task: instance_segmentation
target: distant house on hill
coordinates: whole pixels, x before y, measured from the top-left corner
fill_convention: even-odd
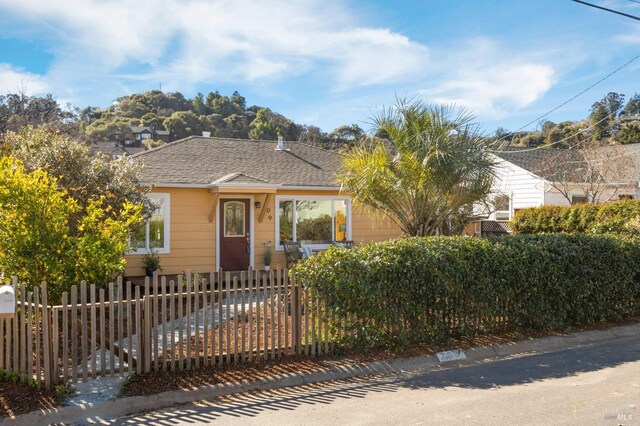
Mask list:
[[[634,199],[640,197],[640,145],[611,145],[606,147],[584,149],[524,148],[511,148],[495,154],[497,165],[497,172],[492,193],[491,206],[478,208],[477,215],[483,220],[503,222],[509,221],[518,210],[545,205],[568,205],[586,202],[603,202],[626,198]],[[500,226],[502,230],[495,230],[496,223],[483,223],[481,219],[467,229],[467,234],[482,234],[482,226],[486,226],[490,233],[502,233],[507,231],[506,224]]]
[[[136,154],[145,150],[145,146],[144,142],[149,139],[166,143],[171,142],[171,135],[169,131],[165,130],[158,130],[149,126],[131,126],[129,130],[124,134],[119,133],[114,136],[115,140],[104,142],[93,142],[91,145],[92,151],[95,153],[99,152],[107,155],[114,159],[130,155]]]
[[[124,142],[125,146],[142,146],[143,142],[147,139],[151,139],[161,141],[167,143],[171,142],[171,135],[169,131],[165,130],[157,130],[153,127],[147,126],[132,126],[130,134],[125,135]]]

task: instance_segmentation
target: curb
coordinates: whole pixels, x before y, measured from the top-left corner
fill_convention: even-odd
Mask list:
[[[146,411],[151,411],[200,400],[212,399],[233,394],[253,391],[268,390],[307,385],[322,382],[348,379],[362,376],[417,373],[430,370],[439,365],[458,367],[493,358],[502,358],[516,355],[537,354],[564,350],[615,339],[640,335],[640,323],[603,330],[597,330],[574,333],[564,336],[554,336],[511,343],[488,347],[478,347],[465,350],[466,360],[444,363],[440,363],[435,356],[426,356],[346,365],[330,366],[311,374],[289,374],[274,376],[264,380],[236,383],[218,384],[188,390],[168,391],[156,395],[119,398],[88,406],[66,406],[53,410],[33,412],[1,420],[0,425],[26,425],[52,423],[72,424],[90,419],[102,419],[123,417]]]

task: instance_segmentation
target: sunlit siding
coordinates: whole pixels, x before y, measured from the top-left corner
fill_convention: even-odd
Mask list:
[[[512,208],[515,210],[530,207],[536,207],[544,204],[543,189],[544,181],[526,170],[507,161],[498,158],[498,164],[493,192],[503,194],[511,197]]]
[[[208,272],[216,269],[216,234],[215,209],[213,219],[210,223],[209,217],[215,197],[208,189],[192,188],[156,188],[152,192],[170,193],[170,253],[161,255],[162,274],[173,275],[190,269],[194,272]],[[270,242],[273,248],[272,266],[285,265],[284,253],[276,249],[275,225],[278,211],[275,202],[275,195],[308,196],[339,196],[339,191],[279,191],[271,196],[266,204],[267,193],[241,194],[242,197],[253,195],[251,206],[254,214],[253,245],[253,261],[255,268],[263,269],[263,255],[266,245]],[[352,239],[359,243],[377,241],[398,237],[401,233],[396,225],[382,216],[368,213],[365,209],[354,207],[352,211]],[[144,274],[141,262],[143,255],[127,255],[126,276],[138,276]],[[234,198],[234,194],[220,194],[220,198]],[[256,200],[262,204],[260,208],[253,207]],[[259,215],[265,210],[262,222]]]
[[[177,274],[189,268],[194,272],[209,272],[215,268],[215,222],[209,222],[209,214],[213,200],[213,196],[207,189],[191,188],[155,188],[153,192],[170,193],[170,253],[161,255],[162,274]],[[141,261],[144,255],[128,255],[124,257],[127,262],[126,275],[131,276],[144,275]]]

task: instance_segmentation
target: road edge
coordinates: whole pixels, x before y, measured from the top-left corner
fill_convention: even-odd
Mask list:
[[[267,379],[249,382],[218,384],[187,390],[169,391],[153,395],[120,398],[86,406],[66,406],[50,410],[37,411],[1,420],[0,425],[26,425],[47,423],[66,424],[90,420],[109,419],[127,416],[146,411],[152,411],[195,401],[212,399],[243,392],[278,389],[365,376],[405,373],[417,373],[432,369],[436,366],[459,367],[490,359],[500,359],[516,355],[537,354],[559,351],[616,339],[640,335],[640,323],[601,330],[594,330],[527,340],[487,347],[477,347],[465,350],[466,360],[442,363],[434,356],[426,356],[359,363],[344,366],[344,359],[339,365],[329,366],[319,371],[307,374],[289,374],[273,376]]]

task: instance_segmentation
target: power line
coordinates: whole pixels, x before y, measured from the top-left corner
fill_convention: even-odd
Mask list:
[[[629,65],[635,61],[640,58],[640,53],[624,64],[603,77],[580,92],[544,114],[538,117],[531,121],[514,131],[508,133],[499,139],[494,142],[499,142],[506,139],[507,136],[512,135],[526,128],[532,124],[539,122],[543,118],[544,118],[557,110],[561,108],[585,93],[612,76]]]
[[[627,1],[635,3],[640,4],[640,1],[636,0],[625,0]]]
[[[612,9],[601,6],[586,2],[582,0],[572,0],[572,1],[592,7],[623,16],[636,20],[640,21],[640,17],[622,12]]]
[[[611,118],[615,118],[618,113],[622,107],[621,105],[617,110],[606,116],[600,120],[594,123],[587,127],[578,130],[577,132],[557,141],[547,144],[539,146],[533,148],[517,150],[518,153],[522,152],[526,152],[535,151],[541,149],[546,149],[550,147],[558,144],[573,138],[573,137],[577,136],[586,131],[591,129],[597,125]],[[607,129],[611,128],[619,124],[615,122],[610,125],[604,128]],[[506,152],[503,150],[490,150],[490,152],[495,153]]]

